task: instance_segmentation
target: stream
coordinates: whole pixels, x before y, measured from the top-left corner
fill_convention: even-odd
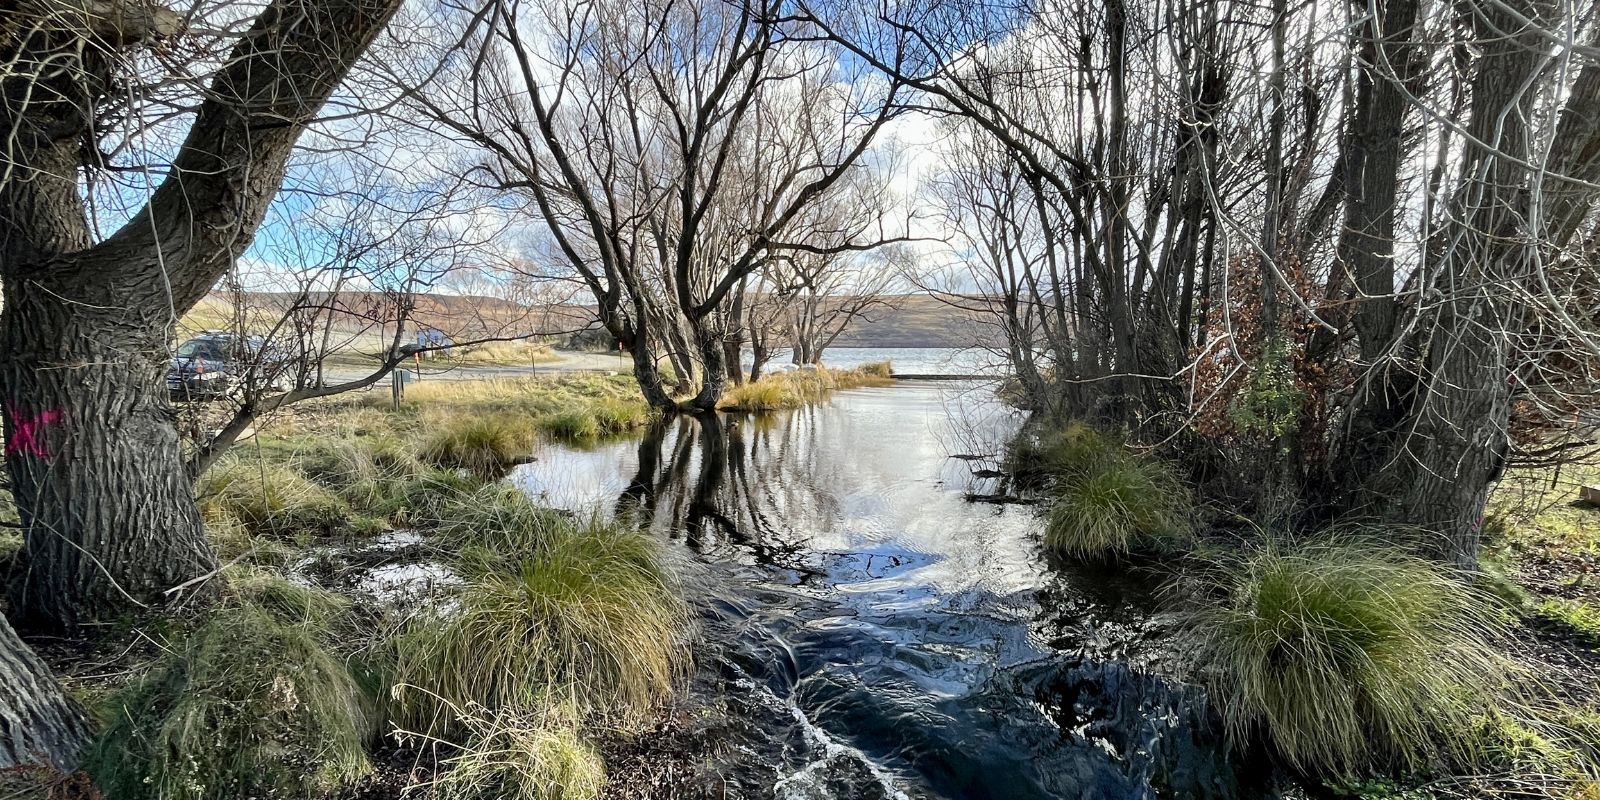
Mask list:
[[[1039,545],[1037,508],[1015,502],[998,460],[1022,418],[995,401],[987,384],[938,382],[836,392],[831,402],[789,413],[669,419],[640,436],[583,449],[552,446],[510,476],[519,488],[553,506],[633,520],[663,538],[701,620],[693,698],[716,730],[715,797],[795,800],[1109,798],[1244,798],[1268,796],[1265,769],[1229,755],[1199,689],[1168,679],[1170,624],[1139,580],[1049,564]]]

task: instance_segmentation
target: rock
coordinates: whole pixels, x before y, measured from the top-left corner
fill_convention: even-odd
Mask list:
[[[1579,498],[1580,502],[1593,506],[1600,506],[1600,486],[1590,485],[1581,485],[1579,492]]]

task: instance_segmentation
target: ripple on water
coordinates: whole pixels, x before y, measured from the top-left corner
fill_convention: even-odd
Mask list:
[[[761,418],[675,419],[639,438],[581,451],[556,448],[512,475],[517,484],[551,502],[621,517],[659,534],[688,573],[685,583],[702,611],[702,648],[693,696],[718,713],[706,722],[725,745],[718,766],[725,796],[732,798],[1010,800],[1041,798],[1237,798],[1266,793],[1240,776],[1252,774],[1228,755],[1199,690],[1158,677],[1165,628],[1139,582],[1050,566],[1039,552],[1037,511],[1029,507],[966,502],[967,494],[1016,496],[993,457],[954,458],[962,454],[1002,453],[1019,420],[982,388],[923,386],[841,392],[827,405]]]

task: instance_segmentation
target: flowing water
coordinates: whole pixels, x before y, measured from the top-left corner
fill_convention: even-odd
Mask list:
[[[996,458],[1021,419],[992,400],[989,387],[953,382],[838,392],[828,404],[777,415],[672,419],[639,438],[584,449],[550,448],[511,477],[523,489],[555,506],[627,517],[667,539],[702,619],[695,696],[718,739],[715,796],[739,798],[1225,798],[1262,796],[1261,779],[1229,757],[1196,689],[1163,678],[1167,624],[1140,582],[1049,566],[1039,548],[1036,509],[1014,502]]]

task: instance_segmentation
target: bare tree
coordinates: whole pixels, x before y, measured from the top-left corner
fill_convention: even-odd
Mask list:
[[[648,401],[660,408],[676,407],[657,364],[662,353],[671,359],[683,389],[695,389],[688,408],[713,409],[728,375],[728,339],[738,326],[737,306],[752,275],[798,243],[790,235],[802,212],[850,174],[892,113],[893,83],[839,81],[840,63],[830,49],[794,38],[776,18],[777,6],[700,3],[496,3],[481,14],[463,13],[461,72],[416,95],[426,117],[489,156],[480,169],[487,185],[524,196],[572,270],[579,275],[594,297],[601,323],[633,356],[636,377]],[[838,252],[865,250],[880,241],[830,244]]]
[[[1471,564],[1487,489],[1511,460],[1554,458],[1584,444],[1583,409],[1595,407],[1596,327],[1580,298],[1593,295],[1596,162],[1594,9],[1526,1],[1269,4],[1124,0],[1112,3],[983,4],[946,0],[910,7],[799,7],[796,15],[912,90],[909,101],[956,118],[951,173],[934,191],[968,246],[966,282],[1006,332],[1010,360],[1037,405],[1126,424],[1149,442],[1182,442],[1173,451],[1207,472],[1235,473],[1240,502],[1277,524],[1315,526],[1336,518],[1371,517],[1436,534],[1421,546],[1442,558]]]

